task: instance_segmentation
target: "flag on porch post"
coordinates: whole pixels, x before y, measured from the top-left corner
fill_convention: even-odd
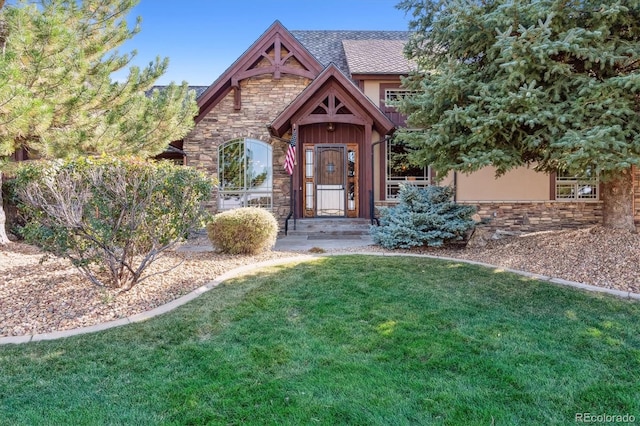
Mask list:
[[[284,168],[289,175],[292,175],[293,173],[295,162],[296,144],[296,140],[297,134],[295,124],[292,130],[292,135],[287,151],[284,164]]]

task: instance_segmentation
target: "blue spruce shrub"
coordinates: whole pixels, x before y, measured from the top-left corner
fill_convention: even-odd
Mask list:
[[[387,249],[421,247],[425,246],[440,247],[446,242],[463,240],[473,228],[475,224],[471,217],[476,211],[476,207],[456,204],[453,200],[453,191],[451,187],[432,186],[425,188],[421,188],[411,185],[402,185],[399,192],[399,204],[395,206],[381,209],[380,226],[373,226],[370,231],[374,242]]]

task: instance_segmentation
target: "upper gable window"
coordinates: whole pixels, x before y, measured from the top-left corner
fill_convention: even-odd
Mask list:
[[[418,93],[415,91],[399,88],[400,84],[394,84],[382,83],[380,86],[380,107],[384,114],[398,127],[406,127],[406,116],[398,112],[396,107],[392,104],[410,94]]]
[[[226,143],[218,148],[218,173],[220,184],[218,203],[220,210],[225,210],[242,207],[259,207],[271,209],[273,205],[273,183],[272,148],[269,144],[253,139],[237,139]]]
[[[390,107],[394,107],[390,103],[400,100],[409,95],[415,94],[419,93],[417,91],[405,89],[397,88],[392,88],[388,89],[385,89],[385,96],[384,98],[385,106]]]

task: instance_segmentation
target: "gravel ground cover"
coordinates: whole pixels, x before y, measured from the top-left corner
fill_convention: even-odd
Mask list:
[[[100,288],[90,283],[65,260],[53,258],[43,261],[43,254],[35,247],[20,243],[13,243],[5,247],[0,246],[0,336],[16,336],[72,329],[122,318],[154,308],[184,295],[234,268],[276,258],[299,256],[300,252],[271,251],[255,256],[226,256],[209,251],[203,239],[187,242],[194,250],[172,252],[152,267],[157,272],[180,263],[175,269],[149,278],[125,293]],[[608,230],[597,226],[583,229],[529,234],[489,242],[483,247],[456,249],[427,249],[399,251],[410,253],[419,253],[479,261],[505,268],[516,269],[598,286],[640,293],[640,235],[626,232]],[[334,252],[363,251],[384,252],[378,245],[344,250],[333,250]]]

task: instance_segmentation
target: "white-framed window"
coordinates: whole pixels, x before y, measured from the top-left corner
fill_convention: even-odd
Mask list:
[[[417,91],[413,90],[397,88],[389,88],[384,90],[384,97],[385,105],[390,107],[389,103],[400,100],[408,95],[419,93]]]
[[[576,175],[570,174],[562,170],[557,171],[555,187],[556,200],[561,201],[591,201],[599,199],[599,180],[594,168],[590,166],[584,173]]]
[[[392,200],[397,199],[399,190],[401,184],[409,184],[421,187],[428,187],[431,183],[431,177],[430,168],[417,166],[411,163],[408,158],[409,151],[405,142],[397,138],[392,138],[386,142],[386,200]]]
[[[264,142],[252,139],[237,139],[225,143],[218,148],[218,174],[220,183],[219,189],[218,206],[221,211],[240,207],[257,207],[272,209],[273,205],[273,190],[272,147]]]

